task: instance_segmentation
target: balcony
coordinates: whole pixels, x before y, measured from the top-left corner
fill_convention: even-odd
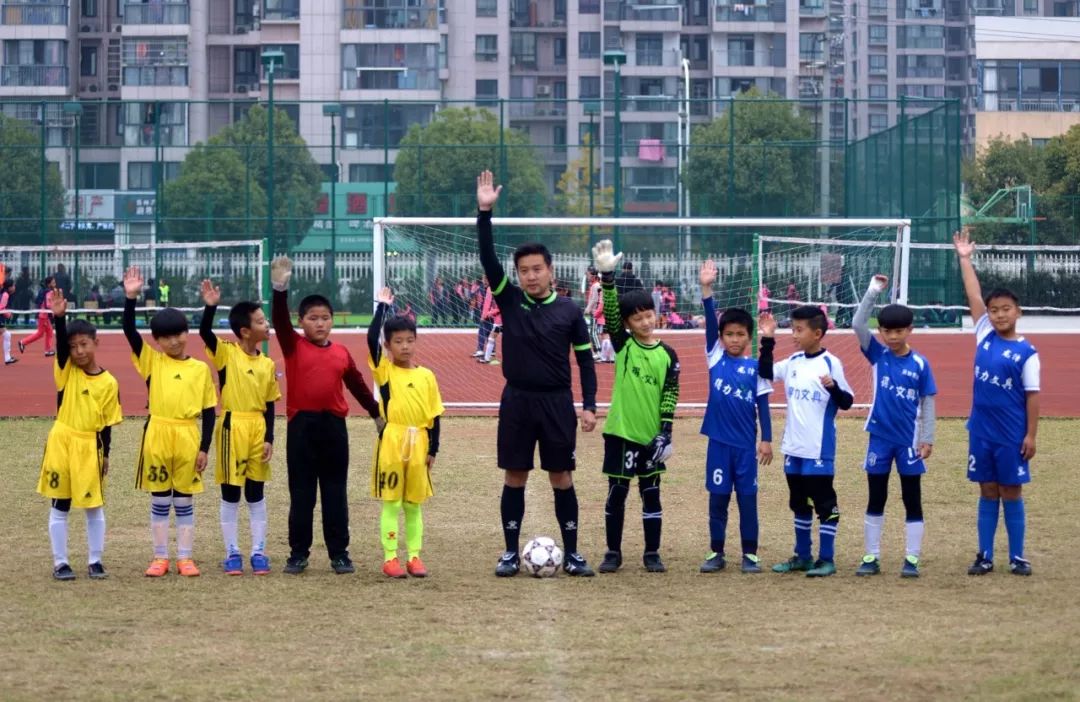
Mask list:
[[[4,2],[2,6],[3,25],[67,25],[69,9],[67,2],[60,2],[44,4],[40,3],[31,4],[15,2]]]
[[[130,2],[125,3],[123,20],[125,25],[180,25],[189,24],[189,4],[185,2],[177,2],[156,0],[150,3]]]
[[[637,0],[633,1],[607,0],[604,10],[604,20],[609,22],[620,21],[645,22],[651,23],[666,22],[681,23],[680,0]]]
[[[670,67],[680,66],[682,56],[681,52],[675,49],[665,50],[661,49],[643,50],[627,52],[627,66]]]
[[[507,104],[510,118],[543,119],[565,119],[567,112],[567,104],[565,100],[548,100],[533,98],[519,100],[513,99]]]
[[[68,68],[64,66],[18,65],[0,67],[0,83],[5,87],[68,87]]]
[[[263,0],[263,21],[281,21],[294,22],[300,19],[300,0]]]
[[[682,100],[674,96],[656,95],[625,95],[620,98],[620,108],[622,112],[677,113],[681,106]],[[613,111],[614,101],[607,101]]]
[[[238,72],[234,74],[233,87],[233,92],[240,93],[259,92],[260,88],[260,76],[254,72]]]
[[[1080,113],[1080,100],[1073,99],[1053,100],[1025,100],[999,98],[997,109],[988,111],[1031,112],[1067,112]]]
[[[935,19],[941,17],[944,12],[939,0],[931,0],[931,3],[924,0],[917,0],[917,2],[909,2],[905,4],[901,3],[897,5],[897,19]]]
[[[433,7],[426,8],[392,9],[369,7],[345,7],[343,11],[343,29],[438,29],[438,18],[437,9]]]
[[[868,14],[871,16],[887,16],[888,12],[888,4],[887,0],[870,0],[868,7]]]
[[[909,37],[898,42],[897,49],[920,50],[941,50],[944,45],[944,38],[940,36],[938,37]]]
[[[800,0],[799,13],[801,17],[825,17],[827,13],[823,0]]]
[[[510,66],[512,71],[519,72],[524,72],[552,73],[562,75],[566,73],[566,64],[565,59],[555,59],[552,57],[538,57],[535,55],[511,55],[510,60]]]
[[[439,68],[419,68],[367,66],[356,68],[345,68],[342,72],[344,90],[437,90],[439,86]]]
[[[159,66],[123,66],[123,83],[124,87],[145,86],[188,86],[188,66]]]
[[[727,50],[719,49],[714,52],[714,65],[718,67],[783,67],[785,63],[785,57],[782,51],[778,51],[775,55],[769,51],[752,49],[746,50]]]
[[[771,0],[766,4],[749,4],[735,3],[730,0],[718,0],[716,7],[715,21],[720,22],[786,22],[786,0]]]
[[[475,59],[479,62],[497,62],[498,58],[498,50],[477,50],[475,53]]]
[[[908,67],[900,66],[897,76],[899,78],[936,78],[940,79],[944,78],[945,70],[943,66],[939,67]]]

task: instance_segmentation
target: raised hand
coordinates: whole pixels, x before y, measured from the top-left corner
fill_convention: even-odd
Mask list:
[[[970,227],[965,226],[958,232],[954,233],[953,238],[954,247],[958,256],[962,259],[970,258],[975,249],[975,242],[971,239],[970,232]]]
[[[877,293],[885,291],[888,286],[888,276],[879,274],[873,276],[869,286],[869,289]]]
[[[51,300],[51,310],[54,318],[62,317],[66,314],[67,306],[67,301],[64,299],[62,290],[58,288],[52,292],[53,294]]]
[[[622,253],[615,253],[612,241],[608,239],[603,239],[593,246],[592,250],[595,268],[602,274],[607,273],[613,273],[616,269],[622,257]]]
[[[700,285],[704,288],[710,287],[716,282],[718,275],[716,264],[712,259],[706,259],[701,266],[699,274],[699,279]]]
[[[375,300],[376,302],[388,305],[392,305],[394,301],[394,296],[390,287],[385,287],[377,293]]]
[[[288,290],[291,277],[293,264],[291,260],[286,256],[279,256],[274,258],[271,264],[271,281],[273,289],[277,291],[284,291]]]
[[[758,319],[758,327],[760,332],[763,337],[769,338],[773,337],[777,328],[777,324],[775,319],[771,313],[767,312],[763,312]]]
[[[488,211],[492,210],[497,201],[503,186],[495,186],[493,174],[490,170],[484,170],[477,178],[477,199],[478,209],[482,211]]]
[[[201,295],[205,305],[213,307],[218,305],[221,297],[220,287],[214,285],[210,279],[204,279],[201,284]]]
[[[138,298],[144,287],[145,281],[140,269],[136,266],[131,266],[124,272],[123,285],[126,298],[134,300]]]

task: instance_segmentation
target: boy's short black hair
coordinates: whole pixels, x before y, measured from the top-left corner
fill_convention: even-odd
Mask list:
[[[395,315],[386,320],[383,326],[383,335],[385,340],[389,341],[395,332],[409,332],[415,336],[417,333],[417,327],[414,321],[408,317],[403,315]]]
[[[722,313],[719,320],[719,331],[722,336],[726,325],[736,325],[744,327],[749,335],[753,335],[754,331],[754,321],[750,313],[743,309],[739,308],[729,308]]]
[[[806,321],[811,329],[821,331],[823,336],[826,332],[828,328],[828,320],[826,314],[819,307],[812,305],[804,305],[798,307],[792,311],[790,316],[793,321],[797,320]]]
[[[527,242],[517,247],[514,252],[513,257],[515,268],[516,268],[520,259],[526,256],[533,255],[541,255],[546,265],[552,266],[552,256],[549,250],[544,244],[537,242]]]
[[[10,278],[5,278],[0,284],[0,289],[6,289],[10,287],[14,287],[14,281]]]
[[[633,263],[629,260],[624,260],[622,264],[622,269],[625,271],[629,271],[633,270]]]
[[[1006,298],[1012,300],[1018,307],[1020,303],[1019,297],[1010,289],[1002,287],[996,287],[984,296],[984,304],[988,306],[991,300],[1001,298]]]
[[[262,307],[259,303],[250,301],[241,301],[233,305],[230,310],[228,316],[229,325],[234,334],[239,338],[241,337],[241,330],[245,328],[250,328],[252,315]]]
[[[639,289],[634,289],[626,292],[619,297],[619,308],[621,317],[625,320],[636,313],[651,310],[655,311],[655,307],[650,293]]]
[[[187,319],[185,315],[177,309],[170,307],[163,309],[155,314],[150,323],[151,333],[153,338],[169,337],[188,332],[189,328]]]
[[[914,318],[914,314],[912,310],[904,305],[896,304],[890,304],[881,309],[877,316],[878,326],[882,329],[905,329],[913,326]]]
[[[325,307],[329,310],[331,315],[333,315],[333,307],[329,299],[322,295],[318,294],[312,294],[303,298],[298,306],[298,312],[301,319],[314,307]]]
[[[67,326],[67,335],[69,340],[81,335],[93,339],[97,339],[97,329],[93,324],[86,320],[81,319],[77,319],[70,322]]]

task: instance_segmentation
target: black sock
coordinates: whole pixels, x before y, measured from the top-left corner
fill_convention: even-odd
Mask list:
[[[639,480],[639,488],[642,504],[642,513],[645,547],[645,552],[657,552],[660,546],[662,526],[662,507],[660,497],[659,475],[647,479]]]
[[[525,509],[525,487],[512,487],[504,485],[500,507],[506,550],[515,553],[519,552],[519,537]]]
[[[629,489],[629,481],[617,478],[609,478],[609,492],[605,507],[605,521],[608,551],[621,552],[621,541],[623,532],[625,511],[625,505]]]
[[[566,489],[554,489],[554,498],[555,512],[562,534],[564,551],[568,555],[577,553],[577,532],[579,509],[575,490],[572,485]]]

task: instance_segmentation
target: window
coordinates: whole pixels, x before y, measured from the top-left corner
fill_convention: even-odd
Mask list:
[[[260,60],[257,48],[237,48],[234,52],[234,91],[239,92],[257,91],[260,81],[260,71],[259,66]]]
[[[96,77],[98,74],[97,60],[98,60],[98,46],[84,46],[80,46],[80,76],[85,77]]]
[[[599,132],[600,124],[595,122],[583,122],[579,123],[579,144],[585,144],[586,140],[595,147],[600,145],[599,140]],[[594,161],[594,167],[598,166],[598,161]]]
[[[870,54],[868,63],[870,75],[886,75],[888,71],[887,64],[887,55],[883,54]]]
[[[1076,0],[1067,0],[1063,1],[1058,1],[1054,2],[1053,11],[1053,16],[1058,17],[1076,17],[1078,14],[1078,8]]]
[[[476,17],[497,17],[498,13],[498,0],[476,0]]]
[[[284,53],[284,60],[282,65],[275,67],[274,72],[275,80],[290,79],[300,79],[300,65],[299,44],[286,44],[284,45],[265,45],[261,47],[261,52],[270,51],[280,51]],[[267,69],[261,65],[261,56],[259,64],[261,68],[263,77],[266,77],[268,73]]]
[[[600,78],[596,76],[579,76],[579,98],[584,99],[598,99],[600,96]]]
[[[80,188],[93,189],[116,190],[120,188],[120,163],[80,163],[78,171],[78,184]]]
[[[663,38],[661,34],[649,33],[637,33],[635,41],[636,57],[635,64],[641,66],[659,66],[663,65]]]
[[[68,85],[67,62],[67,42],[60,40],[7,40],[3,42],[4,54],[4,65],[2,69],[2,85],[7,86],[44,86],[59,87]]]
[[[523,33],[517,32],[511,34],[511,67],[518,66],[535,68],[537,64],[536,35],[531,33]]]
[[[68,2],[62,2],[58,0],[23,0],[17,1],[7,0],[3,5],[3,25],[66,25],[68,21]]]
[[[561,22],[565,24],[567,16],[567,0],[554,0],[553,15],[553,19],[558,22]]]
[[[566,153],[567,137],[567,130],[565,125],[557,125],[553,127],[553,145],[555,153]]]
[[[567,57],[567,40],[565,36],[559,36],[554,38],[553,43],[553,51],[554,61],[556,65],[565,65]]]
[[[264,0],[263,5],[263,18],[266,20],[291,20],[300,18],[300,0]]]
[[[157,144],[168,146],[187,146],[186,107],[185,103],[151,102],[124,102],[121,107],[119,125],[122,131],[125,146],[153,146]]]
[[[601,49],[600,32],[580,32],[578,36],[579,40],[579,47],[578,52],[580,58],[599,58]]]
[[[348,177],[349,182],[382,182],[390,178],[392,165],[388,166],[380,163],[378,164],[349,164]]]
[[[122,46],[123,86],[186,86],[188,82],[188,44],[185,38],[125,38]]]
[[[98,16],[98,5],[97,0],[81,0],[81,16],[85,18],[94,18]]]
[[[165,182],[175,179],[179,175],[181,162],[164,162],[160,164],[160,172],[156,162],[128,162],[127,185],[127,190],[156,190],[158,173],[162,173]]]
[[[727,44],[728,50],[728,58],[727,65],[732,66],[754,66],[754,37],[751,35],[729,35]]]
[[[868,92],[870,99],[887,99],[888,95],[888,89],[886,84],[875,84],[873,83],[868,85]]]
[[[871,131],[875,132],[883,130],[888,127],[888,118],[887,114],[869,114],[869,126]]]
[[[132,2],[128,0],[124,4],[123,20],[125,24],[140,25],[189,24],[189,6],[186,0],[158,0],[149,3],[143,2]]]
[[[494,106],[499,98],[498,79],[479,79],[475,81],[476,106]]]
[[[888,29],[887,25],[877,25],[873,24],[869,26],[869,44],[887,44],[888,40]]]
[[[944,27],[937,25],[909,25],[898,27],[897,32],[897,38],[898,48],[915,49],[941,49],[944,45]]]
[[[1039,0],[1023,0],[1023,15],[1037,15],[1039,12]]]
[[[580,14],[600,14],[600,0],[578,0],[578,10]]]
[[[498,35],[476,35],[476,59],[479,61],[496,61],[498,57]]]
[[[430,122],[435,112],[435,106],[431,104],[347,104],[343,105],[343,128],[344,144],[346,148],[381,148],[385,145],[390,148],[396,148],[408,129],[413,124],[426,124]]]
[[[348,89],[407,89],[436,90],[439,84],[438,67],[439,44],[349,44],[342,47],[343,88]]]
[[[897,75],[901,78],[944,78],[945,59],[944,55],[907,55],[897,57]]]

